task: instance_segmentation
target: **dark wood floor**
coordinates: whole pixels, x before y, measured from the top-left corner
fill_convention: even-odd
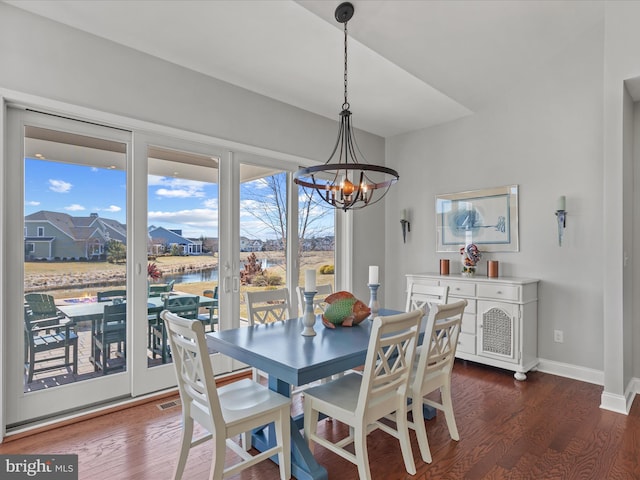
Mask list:
[[[628,416],[599,409],[601,387],[547,374],[532,372],[525,383],[513,379],[512,373],[458,360],[455,364],[453,382],[454,404],[461,441],[450,440],[443,414],[428,422],[427,428],[433,459],[433,464],[422,463],[415,436],[412,432],[412,446],[418,472],[414,477],[406,474],[397,441],[379,430],[369,436],[368,444],[373,480],[436,479],[627,480],[640,479],[640,406],[637,400]],[[24,438],[6,442],[0,446],[0,454],[17,453],[29,454],[74,453],[79,454],[79,473],[82,480],[171,479],[180,436],[180,407],[161,410],[157,407],[164,399]],[[358,478],[355,466],[318,446],[315,456],[328,470],[330,479],[349,480]],[[212,456],[207,443],[192,450],[184,477],[189,480],[206,479]],[[241,479],[278,479],[278,470],[274,464],[264,462],[234,477]],[[325,435],[342,436],[347,432],[342,423],[325,421],[323,425]]]

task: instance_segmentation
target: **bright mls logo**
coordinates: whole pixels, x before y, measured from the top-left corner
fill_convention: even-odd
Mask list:
[[[78,480],[78,455],[0,455],[0,480],[46,479],[53,480]]]

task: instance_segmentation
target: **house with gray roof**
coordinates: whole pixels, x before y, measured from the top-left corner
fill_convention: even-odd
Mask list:
[[[197,255],[202,254],[202,241],[197,239],[192,239],[182,236],[182,230],[173,230],[162,227],[150,226],[148,230],[149,240],[148,254],[160,254],[170,252],[174,246],[178,246],[180,254],[185,255]]]
[[[91,259],[96,260],[105,258],[105,246],[111,239],[126,244],[126,225],[112,219],[101,218],[97,213],[92,213],[88,216],[72,216],[65,213],[42,210],[26,216],[24,222],[24,242],[25,259],[29,260],[44,259],[48,260],[61,259]]]

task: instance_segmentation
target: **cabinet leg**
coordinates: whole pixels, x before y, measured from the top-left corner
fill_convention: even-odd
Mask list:
[[[525,373],[523,372],[518,372],[518,371],[514,373],[514,378],[519,381],[525,381],[527,377]]]

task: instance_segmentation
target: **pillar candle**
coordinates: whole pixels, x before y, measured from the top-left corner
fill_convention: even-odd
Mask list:
[[[317,290],[316,287],[316,272],[315,270],[307,269],[305,272],[305,291],[308,292],[314,292]]]
[[[566,198],[565,196],[561,196],[558,198],[557,205],[557,209],[558,211],[562,211],[566,210]]]
[[[369,284],[374,285],[379,283],[378,275],[379,271],[379,267],[377,266],[369,266]]]

